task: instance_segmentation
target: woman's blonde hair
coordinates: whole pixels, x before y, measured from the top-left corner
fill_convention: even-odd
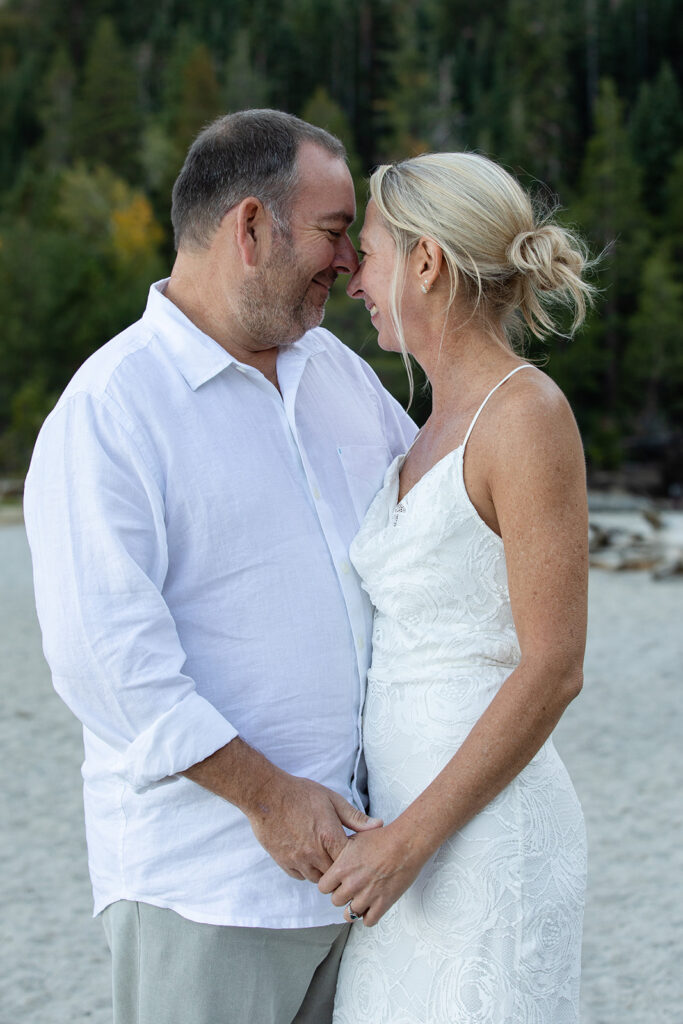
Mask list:
[[[525,325],[537,338],[560,332],[553,314],[553,306],[571,307],[574,313],[569,336],[581,325],[595,289],[581,277],[589,259],[584,244],[571,232],[550,221],[552,212],[537,216],[530,197],[515,178],[492,160],[474,153],[427,154],[378,168],[370,179],[370,193],[385,226],[396,244],[398,255],[390,290],[390,312],[409,376],[412,401],[413,379],[401,322],[400,303],[408,257],[421,236],[432,238],[440,247],[449,273],[450,291],[443,328],[458,291],[462,288],[471,312],[496,331],[502,328],[511,343],[519,339]]]

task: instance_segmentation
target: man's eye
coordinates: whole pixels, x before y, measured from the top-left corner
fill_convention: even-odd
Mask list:
[[[363,261],[366,255],[366,254],[363,250],[359,249],[357,250],[356,250],[359,263]]]
[[[328,229],[328,234],[333,238],[341,238],[342,236],[342,232],[333,230],[332,229]]]

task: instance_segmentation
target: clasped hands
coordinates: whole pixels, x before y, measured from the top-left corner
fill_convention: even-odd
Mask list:
[[[282,869],[292,877],[317,883],[321,892],[331,895],[332,904],[339,907],[351,903],[355,915],[362,916],[367,927],[374,925],[415,879],[424,861],[404,835],[398,821],[384,827],[381,820],[368,817],[335,792],[311,780],[290,776],[271,784],[249,816],[255,836]],[[349,837],[343,827],[354,830]],[[350,921],[348,905],[344,916]]]

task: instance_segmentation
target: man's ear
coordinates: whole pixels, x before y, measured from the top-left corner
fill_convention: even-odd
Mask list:
[[[254,197],[247,197],[239,203],[236,209],[236,241],[245,266],[251,267],[255,266],[267,250],[269,246],[271,230],[268,217],[261,201]]]

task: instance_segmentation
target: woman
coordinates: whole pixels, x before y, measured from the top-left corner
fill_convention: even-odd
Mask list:
[[[509,340],[520,319],[538,336],[553,329],[550,300],[570,303],[580,324],[591,289],[581,278],[585,258],[577,241],[559,226],[535,219],[530,200],[518,183],[498,165],[474,153],[421,156],[375,172],[362,236],[362,263],[348,286],[349,294],[366,302],[382,348],[410,353],[424,368],[432,389],[433,411],[407,454],[393,462],[352,546],[352,558],[376,607],[373,654],[364,715],[364,740],[372,814],[384,818],[384,828],[355,836],[318,884],[355,924],[339,972],[335,1024],[452,1024],[568,1024],[577,1020],[582,916],[585,884],[585,835],[580,805],[549,735],[581,685],[586,622],[587,519],[583,452],[573,416],[561,392],[546,375],[516,354]]]

